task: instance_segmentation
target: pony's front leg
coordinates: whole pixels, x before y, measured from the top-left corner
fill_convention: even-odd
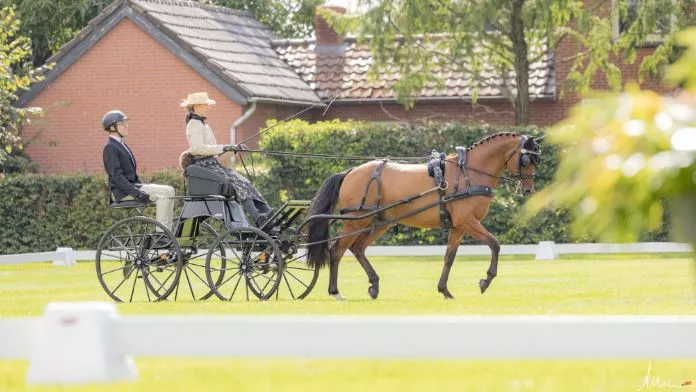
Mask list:
[[[448,244],[444,260],[444,265],[438,285],[438,292],[442,293],[446,299],[454,299],[454,296],[448,291],[447,285],[449,274],[461,240],[463,236],[463,230],[454,227],[450,232],[448,238]]]
[[[471,229],[470,233],[474,238],[487,245],[488,245],[491,250],[491,261],[487,273],[487,278],[479,280],[479,287],[482,294],[484,293],[490,285],[492,281],[497,275],[497,270],[500,247],[499,241],[491,234],[487,230],[479,221],[475,220],[468,224]]]

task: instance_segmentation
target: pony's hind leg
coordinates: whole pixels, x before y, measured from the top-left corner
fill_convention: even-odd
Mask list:
[[[379,277],[378,275],[365,255],[365,249],[374,241],[383,235],[388,229],[387,225],[383,227],[378,228],[373,232],[360,235],[354,243],[349,248],[356,258],[366,273],[367,274],[370,285],[368,289],[368,293],[372,299],[376,299],[379,294]]]
[[[345,299],[340,293],[337,286],[339,264],[345,252],[362,234],[355,234],[357,235],[344,237],[339,239],[331,246],[329,254],[330,268],[329,287],[328,289],[329,295],[338,300],[342,300]],[[366,220],[353,221],[345,221],[341,235],[357,232],[370,224],[371,220]]]
[[[468,223],[469,233],[477,240],[489,246],[491,250],[491,261],[487,273],[487,278],[479,280],[479,287],[482,294],[484,293],[490,285],[492,281],[497,275],[497,270],[500,247],[499,241],[477,220],[473,220]]]
[[[448,237],[448,243],[444,261],[444,265],[438,285],[438,292],[442,293],[446,299],[454,299],[454,296],[448,291],[447,285],[449,274],[461,240],[464,234],[463,230],[459,228],[452,228]]]
[[[337,286],[339,264],[345,252],[354,241],[356,237],[346,237],[338,240],[331,246],[329,255],[330,265],[330,272],[328,292],[330,296],[338,300],[344,300],[345,298],[340,293]]]

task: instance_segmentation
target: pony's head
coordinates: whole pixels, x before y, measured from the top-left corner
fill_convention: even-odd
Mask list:
[[[535,167],[539,165],[541,150],[540,144],[544,137],[536,137],[522,135],[519,145],[512,151],[506,160],[505,164],[512,177],[519,180],[522,194],[526,196],[534,192],[535,171]]]

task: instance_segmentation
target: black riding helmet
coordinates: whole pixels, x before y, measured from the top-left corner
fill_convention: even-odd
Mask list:
[[[114,110],[107,112],[104,116],[102,120],[103,127],[105,131],[116,131],[116,126],[115,128],[116,123],[123,121],[128,120],[128,117],[122,112],[118,110]]]

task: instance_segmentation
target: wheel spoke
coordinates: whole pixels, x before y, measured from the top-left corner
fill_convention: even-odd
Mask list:
[[[293,300],[297,298],[295,296],[294,294],[287,278],[284,274],[283,276],[283,280],[284,280],[289,291]]]
[[[303,282],[303,281],[298,278],[293,274],[289,271],[287,271],[288,274],[307,288],[309,288],[310,287]]]
[[[271,279],[269,279],[265,286],[261,289],[263,293],[266,289],[271,282],[273,282],[273,279],[272,278],[276,276],[275,271],[274,274],[273,274]]]
[[[247,303],[249,300],[249,280],[248,275],[246,278],[245,276],[245,280],[246,298]]]
[[[132,302],[135,290],[135,288],[138,278],[138,273],[140,272],[138,268],[134,268],[137,272],[136,271],[135,279],[134,279],[131,293],[130,297],[129,302]]]
[[[131,253],[126,245],[121,242],[121,240],[116,237],[115,238],[112,234],[112,240],[119,242],[120,246],[121,246],[123,251],[124,251],[129,254],[128,255],[130,259],[135,259],[136,257]],[[119,257],[120,259],[120,256]]]
[[[189,289],[192,297],[195,301],[196,298],[190,279],[188,275],[188,273],[187,269],[184,269],[184,272]]]
[[[177,282],[174,295],[174,300],[176,301],[178,297],[178,293],[179,287],[180,286]]]
[[[191,271],[192,274],[196,277],[202,282],[206,284],[207,287],[207,280],[203,279],[196,271],[189,267],[186,268]]]
[[[144,249],[146,241],[147,235],[147,223],[143,223],[146,229],[142,231],[140,242],[138,246],[138,253],[141,257],[145,255],[146,254],[141,251]]]
[[[117,287],[112,291],[111,292],[112,295],[115,295],[115,293],[123,284],[130,276],[135,269],[136,268],[134,268],[129,271],[121,282],[121,283],[117,285]],[[136,277],[137,279],[137,274]]]
[[[99,275],[103,276],[107,275],[113,272],[120,271],[126,268],[129,265],[124,265],[120,267],[106,272],[103,272]]]
[[[150,253],[153,249],[159,240],[166,235],[164,232],[157,232],[161,235],[155,239],[151,235],[151,244],[147,251],[143,254],[145,255]]]
[[[309,271],[313,272],[315,270],[310,268],[294,267],[290,267],[286,265],[285,267],[286,271],[287,269],[291,269],[305,271]]]
[[[176,270],[174,271],[172,271],[166,279],[161,284],[157,289],[156,292],[160,292],[158,291],[163,288],[169,280],[175,274]],[[159,280],[155,278],[158,282],[159,284]]]
[[[217,287],[221,287],[232,279],[239,274],[240,274],[240,271],[238,270],[226,280],[218,285]]]
[[[148,302],[151,302],[150,291],[147,284],[145,284],[145,289],[146,295],[148,299]],[[143,279],[145,282],[148,278],[149,280],[149,276],[147,277],[144,276]]]
[[[258,277],[262,277],[268,280],[272,281],[272,279],[266,276],[263,272],[259,272],[259,273],[250,277],[252,280],[257,278]],[[275,273],[274,275],[271,276],[275,276]]]
[[[187,264],[189,267],[189,269],[191,265],[202,268],[205,268],[205,265],[195,264],[197,263],[191,263],[190,260]]]
[[[234,297],[234,293],[235,294],[239,284],[243,276],[241,273],[239,273],[239,277],[236,283],[232,293],[229,299],[230,300]]]
[[[227,262],[227,261],[232,262],[234,262],[238,267],[239,263],[234,261],[230,258],[225,255],[214,253],[212,254],[218,256],[221,260]],[[238,257],[237,255],[237,260],[242,260]]]

